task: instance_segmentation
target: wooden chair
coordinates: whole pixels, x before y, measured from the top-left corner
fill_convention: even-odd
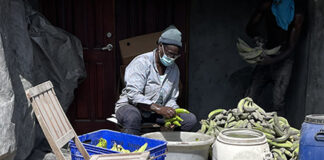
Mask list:
[[[54,91],[52,83],[48,81],[29,89],[25,91],[28,99],[31,103],[36,116],[43,131],[54,153],[59,160],[63,160],[65,159],[61,150],[60,149],[72,139],[73,139],[78,149],[84,158],[86,160],[116,160],[120,159],[129,160],[133,159],[140,160],[146,160],[149,156],[149,152],[137,153],[121,154],[112,154],[94,155],[90,157],[88,153],[82,144],[71,125],[66,116],[58,100]]]

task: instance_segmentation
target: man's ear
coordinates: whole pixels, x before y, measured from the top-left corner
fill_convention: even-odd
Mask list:
[[[160,44],[159,42],[158,47],[162,48],[163,47],[161,42]],[[160,49],[159,48],[159,50],[160,50]]]
[[[161,43],[159,43],[157,49],[158,53],[160,54],[161,51],[160,47],[162,47]]]

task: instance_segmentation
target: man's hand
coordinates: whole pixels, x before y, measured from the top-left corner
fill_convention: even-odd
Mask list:
[[[161,126],[161,131],[173,131],[174,130],[176,126],[173,124],[170,125],[166,127],[167,126]]]
[[[274,63],[274,59],[272,57],[265,55],[264,55],[261,62],[257,63],[260,65],[269,65],[273,63]]]
[[[159,114],[166,118],[171,118],[175,116],[176,114],[175,110],[173,108],[164,106],[163,107],[156,104],[152,104],[151,107],[152,110],[158,114]]]
[[[169,107],[161,107],[159,111],[156,112],[156,113],[161,115],[165,117],[166,118],[171,118],[175,116],[176,114],[175,110],[173,108]]]
[[[263,47],[264,43],[265,45],[265,40],[261,37],[257,36],[252,39],[255,41],[255,42],[257,46],[262,47]]]

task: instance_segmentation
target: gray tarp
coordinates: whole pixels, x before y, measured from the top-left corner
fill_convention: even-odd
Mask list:
[[[39,13],[31,9],[29,5],[22,0],[0,0],[0,32],[3,44],[3,50],[0,43],[0,118],[0,156],[13,154],[17,160],[22,160],[31,155],[33,151],[39,155],[41,151],[48,148],[47,143],[29,104],[25,95],[24,90],[31,87],[48,80],[52,81],[55,91],[62,106],[65,112],[73,100],[74,96],[74,89],[78,86],[78,82],[85,78],[86,74],[82,55],[82,46],[80,41],[75,37],[59,28],[53,26]],[[34,159],[32,155],[29,159]]]

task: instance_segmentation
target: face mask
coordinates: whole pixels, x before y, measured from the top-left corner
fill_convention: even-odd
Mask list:
[[[161,57],[160,58],[161,63],[165,66],[167,67],[172,65],[174,63],[175,59],[173,58],[171,58],[167,56],[166,55],[164,51],[163,44],[162,46],[163,56]]]

